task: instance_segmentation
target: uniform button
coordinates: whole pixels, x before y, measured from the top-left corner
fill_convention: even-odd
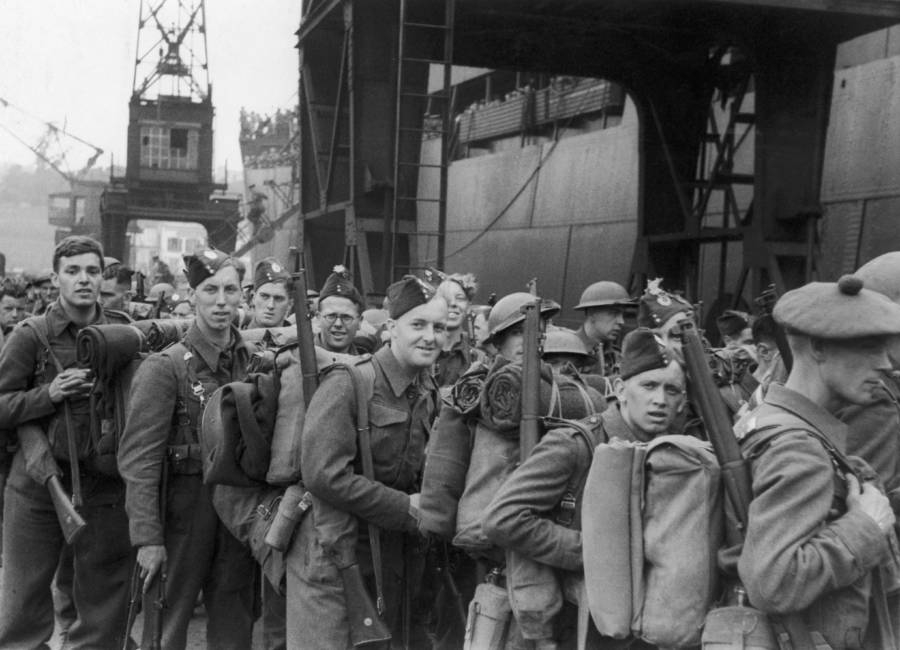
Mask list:
[[[406,395],[407,399],[411,400],[416,398],[417,396],[417,392],[415,389],[411,388],[407,390]]]

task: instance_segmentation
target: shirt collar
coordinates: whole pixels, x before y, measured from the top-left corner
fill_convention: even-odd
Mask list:
[[[69,324],[74,324],[57,298],[48,308],[45,314],[46,320],[50,334],[54,337],[58,336],[67,328]],[[102,324],[107,322],[102,309],[98,302],[95,306],[95,316],[91,324]]]
[[[433,381],[427,369],[422,369],[411,380],[394,355],[389,345],[384,345],[373,356],[378,362],[396,398],[402,396],[410,385],[416,384],[421,391],[433,388]]]
[[[822,433],[842,452],[846,450],[847,426],[824,408],[816,404],[803,395],[780,384],[773,383],[769,385],[764,402],[771,405],[785,410],[808,423],[812,428]]]
[[[646,442],[650,439],[645,439],[633,431],[626,422],[623,417],[618,403],[613,403],[606,408],[601,415],[603,421],[604,431],[608,439],[617,438],[628,441],[637,442]]]
[[[232,341],[228,351],[216,345],[206,337],[202,333],[196,323],[192,323],[185,336],[185,342],[201,357],[208,368],[214,372],[219,371],[219,363],[221,355],[226,352],[231,352],[236,358],[244,348],[242,344],[242,340],[239,331],[236,327],[231,326]]]

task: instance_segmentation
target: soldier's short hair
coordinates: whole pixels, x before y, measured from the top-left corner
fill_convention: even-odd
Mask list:
[[[101,270],[104,268],[104,255],[102,245],[96,240],[88,236],[76,235],[72,235],[59,242],[55,248],[53,256],[52,265],[54,272],[58,272],[59,268],[59,260],[63,257],[71,257],[88,253],[95,253],[99,259]]]

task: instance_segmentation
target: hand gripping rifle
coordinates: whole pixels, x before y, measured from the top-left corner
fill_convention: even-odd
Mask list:
[[[738,442],[733,433],[733,426],[725,406],[712,378],[699,334],[693,321],[686,319],[679,322],[682,335],[682,348],[688,376],[692,384],[697,407],[705,425],[708,437],[720,466],[726,495],[733,509],[734,521],[726,517],[728,544],[735,545],[742,542],[747,530],[749,507],[752,497],[752,479],[749,464],[742,456]],[[816,646],[805,623],[797,613],[778,616],[769,614],[769,618],[779,637],[795,650],[815,650]]]
[[[536,294],[536,283],[533,279],[530,284],[532,294],[535,298],[520,309],[525,316],[524,323],[524,345],[522,367],[521,411],[520,432],[520,457],[523,462],[538,443],[540,436],[539,409],[540,399],[540,312],[541,300]]]

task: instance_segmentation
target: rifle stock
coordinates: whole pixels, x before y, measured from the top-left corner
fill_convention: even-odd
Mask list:
[[[748,464],[742,456],[738,442],[733,433],[732,423],[724,404],[711,376],[700,338],[695,325],[689,318],[679,322],[682,334],[682,348],[687,369],[700,415],[706,427],[708,436],[720,466],[726,494],[733,508],[742,532],[746,529],[747,515],[752,497],[752,481]]]
[[[345,594],[350,630],[350,639],[353,646],[357,647],[389,641],[392,635],[386,625],[382,620],[365,586],[359,565],[355,563],[340,569],[340,574]]]
[[[65,539],[68,544],[74,544],[83,532],[87,525],[85,521],[78,512],[66,493],[58,476],[51,476],[46,483]]]
[[[306,271],[302,253],[296,248],[292,247],[290,252],[294,256],[295,264],[295,269],[292,274],[294,295],[294,312],[296,324],[302,377],[302,383],[304,400],[307,406],[318,385],[318,367],[316,358],[314,338],[307,301],[307,288]]]
[[[523,461],[527,459],[533,449],[537,445],[540,435],[539,417],[540,389],[540,357],[539,348],[540,326],[540,299],[536,297],[535,300],[523,306],[521,311],[525,314],[524,329],[524,344],[522,368],[521,419],[519,432],[520,436],[520,456]]]
[[[66,492],[60,479],[61,471],[52,455],[46,435],[41,427],[35,423],[30,422],[18,426],[17,435],[25,458],[26,470],[30,478],[47,486],[63,533],[67,543],[73,544],[83,532],[87,524],[78,512]]]

